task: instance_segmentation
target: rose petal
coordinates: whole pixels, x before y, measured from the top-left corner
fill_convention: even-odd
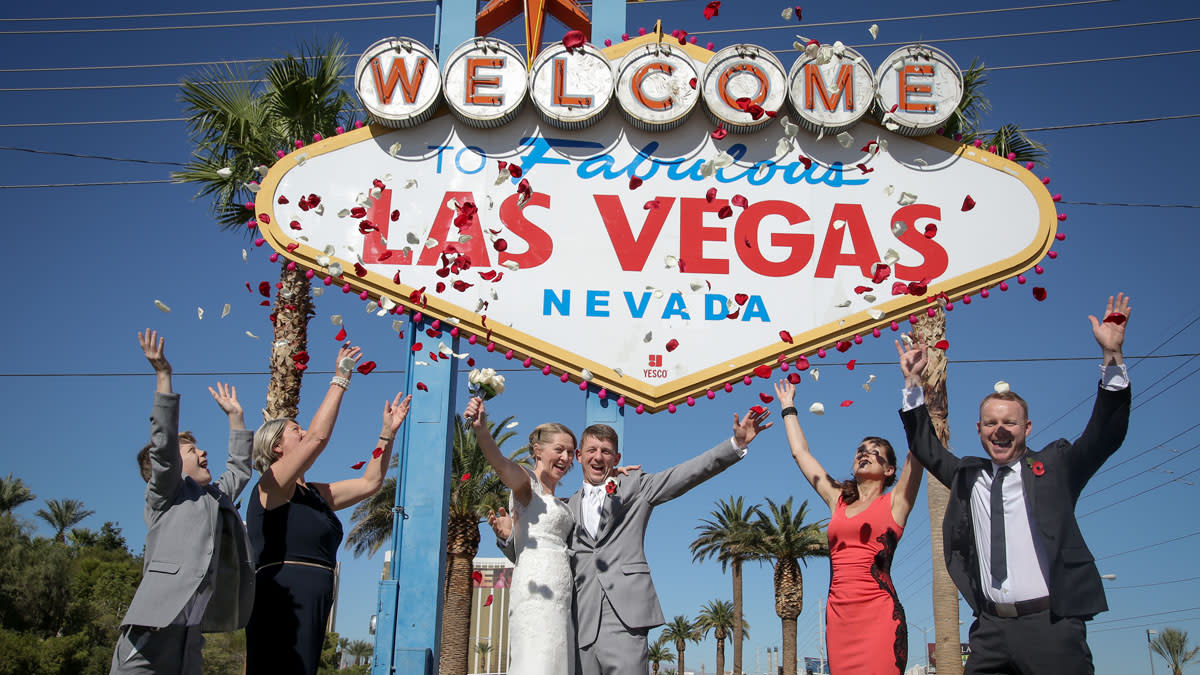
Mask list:
[[[852,400],[843,400],[840,405],[840,407],[846,408],[851,406],[853,402]]]
[[[428,392],[429,390],[427,386],[422,382],[418,382],[416,386],[418,390]]]
[[[643,179],[637,176],[632,176],[629,181],[629,189],[633,190],[639,188],[643,183]]]
[[[710,135],[713,140],[722,140],[728,135],[728,131],[722,126],[720,125],[712,131]]]
[[[769,395],[765,393],[759,393],[759,397],[763,404],[768,404],[774,401],[774,397]]]
[[[732,208],[728,205],[727,205],[720,208],[718,212],[718,217],[721,219],[726,219],[732,216],[733,214]]]
[[[763,364],[758,366],[754,369],[754,374],[760,378],[767,379],[771,378],[771,367],[767,365]]]
[[[168,313],[171,311],[169,306],[156,298],[153,302],[154,302],[155,307],[164,313]]]
[[[1047,292],[1045,288],[1041,287],[1034,287],[1032,290],[1033,295],[1036,300],[1040,302],[1045,300],[1047,296]]]
[[[1001,394],[1006,393],[1010,391],[1010,385],[1005,381],[1001,380],[996,382],[994,386],[994,391]]]
[[[372,361],[367,361],[358,365],[356,370],[364,376],[370,374],[377,366],[376,362]]]
[[[944,340],[940,340],[934,344],[934,347],[941,350],[945,350],[949,348],[949,344],[947,340],[943,339]]]
[[[879,28],[877,24],[873,24],[867,29],[873,40],[877,39]]]
[[[934,238],[937,233],[937,226],[931,223],[925,226],[924,232],[924,236],[930,239]]]
[[[971,210],[975,207],[976,203],[974,199],[968,194],[964,199],[961,209],[961,211],[966,212]]]
[[[672,352],[679,347],[679,343],[677,339],[671,339],[666,343],[665,348],[667,352]]]
[[[819,402],[814,402],[809,408],[809,412],[815,415],[819,416],[824,415],[825,409],[823,404]]]
[[[358,470],[362,469],[365,465],[367,461],[360,461],[350,466],[352,467],[349,467],[353,470]]]
[[[717,189],[714,187],[708,189],[705,196],[707,202],[712,203],[717,195]]]
[[[707,4],[703,11],[706,20],[711,20],[713,17],[718,15],[721,4],[721,0],[713,0]]]
[[[780,339],[784,342],[789,344],[793,344],[793,339],[790,333],[784,329],[779,332]]]
[[[856,359],[851,359],[846,365],[847,370],[854,370],[856,365]]]
[[[339,332],[335,336],[335,341],[342,341],[346,340],[347,336],[347,332],[343,324]]]
[[[749,204],[747,199],[743,196],[739,194],[732,197],[730,201],[733,205],[742,208],[747,208]]]
[[[1107,315],[1103,321],[1105,323],[1112,323],[1119,326],[1126,322],[1127,318],[1124,314],[1118,312],[1114,312]]]

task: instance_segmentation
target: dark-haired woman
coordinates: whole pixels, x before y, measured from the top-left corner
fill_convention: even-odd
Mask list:
[[[828,532],[831,566],[831,577],[827,608],[827,639],[829,670],[833,675],[868,673],[875,675],[903,673],[907,664],[908,640],[905,616],[891,577],[892,560],[920,486],[923,468],[910,453],[898,477],[894,448],[884,438],[866,437],[856,449],[852,466],[852,477],[842,482],[831,477],[811,453],[793,405],[795,386],[787,381],[779,381],[775,386],[792,455],[805,477],[831,510]],[[885,492],[894,482],[897,486],[890,492]]]

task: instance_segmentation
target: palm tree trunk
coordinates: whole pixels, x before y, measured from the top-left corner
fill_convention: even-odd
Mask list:
[[[790,618],[782,618],[782,645],[783,649],[782,662],[782,673],[797,673],[797,646],[796,641],[797,621],[795,617]]]
[[[276,295],[274,310],[274,336],[270,364],[271,376],[268,387],[265,415],[268,419],[297,417],[303,371],[297,368],[292,356],[307,349],[307,327],[310,317],[315,314],[311,294],[311,284],[300,267],[290,270],[284,264],[281,268],[280,282],[281,287]]]
[[[447,548],[447,567],[444,591],[440,663],[440,675],[465,675],[468,671],[468,662],[470,649],[469,640],[473,589],[472,570],[473,560],[477,552],[480,539],[477,519],[473,516],[462,517],[451,513],[448,525]]]
[[[935,624],[935,653],[939,675],[962,675],[960,642],[958,593],[946,567],[942,525],[949,498],[949,489],[936,480],[928,480],[928,498],[933,576],[932,595]],[[949,447],[947,372],[947,362],[944,350],[933,349],[928,351],[929,364],[925,374],[924,390],[926,405],[936,433],[943,445]],[[923,314],[913,326],[914,339],[932,346],[946,337],[946,319],[944,309],[938,306],[933,317]]]
[[[725,660],[724,643],[724,639],[722,638],[717,639],[716,660],[716,671],[718,675],[724,675],[724,664]]]
[[[677,671],[678,675],[683,675],[685,671],[684,662],[684,655],[685,647],[683,641],[677,641],[676,645],[677,649],[677,662],[678,666]]]
[[[733,639],[733,675],[742,675],[742,657],[743,627],[742,623],[743,609],[743,603],[742,560],[734,559],[731,563],[732,571],[734,616]]]

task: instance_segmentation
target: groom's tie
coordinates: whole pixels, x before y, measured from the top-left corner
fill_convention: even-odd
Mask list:
[[[584,483],[584,495],[581,513],[584,528],[593,539],[597,538],[605,494],[603,485],[598,486]]]

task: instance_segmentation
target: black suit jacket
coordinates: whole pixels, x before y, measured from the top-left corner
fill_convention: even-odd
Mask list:
[[[1055,616],[1089,618],[1108,608],[1095,561],[1081,534],[1075,515],[1075,505],[1086,483],[1123,442],[1128,426],[1131,396],[1129,387],[1118,391],[1099,390],[1089,423],[1077,442],[1058,439],[1039,452],[1029,451],[1019,463],[1027,504],[1035,524],[1033,535],[1039,537],[1048,560],[1051,610]],[[976,478],[992,461],[986,457],[971,456],[959,458],[947,451],[936,435],[924,405],[901,413],[911,451],[933,476],[952,490],[943,523],[945,563],[954,582],[975,613],[979,613],[983,598],[969,501]],[[1042,475],[1035,475],[1032,464],[1041,463]]]

